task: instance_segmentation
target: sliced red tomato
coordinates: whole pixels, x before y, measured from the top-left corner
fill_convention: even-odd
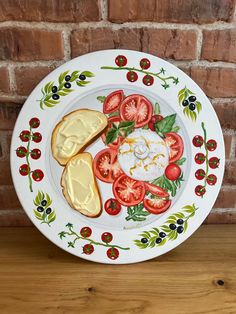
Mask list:
[[[106,142],[106,136],[109,129],[112,128],[112,124],[114,124],[118,127],[119,124],[121,120],[120,116],[114,116],[108,119],[108,126],[106,132],[103,133],[101,137],[104,143]],[[111,148],[116,149],[118,148],[123,141],[125,137],[125,135],[123,136],[118,136],[116,140],[113,142],[107,145],[108,146]]]
[[[103,112],[106,114],[108,114],[118,110],[122,101],[123,101],[124,97],[124,95],[123,90],[118,90],[111,93],[107,96],[103,105]]]
[[[93,164],[93,170],[95,174],[96,177],[102,181],[109,183],[111,183],[119,176],[123,173],[118,162],[117,157],[117,153],[115,150],[107,148],[108,149],[103,149],[102,151],[98,152],[94,159]]]
[[[146,191],[147,191],[154,195],[164,199],[167,198],[169,198],[169,193],[162,188],[153,184],[152,184],[148,182],[143,183],[145,184]]]
[[[121,204],[125,206],[133,206],[139,204],[143,199],[145,195],[145,189],[144,182],[135,180],[129,177],[124,174],[120,176],[114,181],[113,186],[113,193],[115,197],[119,202]]]
[[[164,212],[170,207],[171,203],[171,201],[169,200],[165,200],[160,198],[156,198],[150,199],[146,198],[145,200],[144,198],[144,206],[147,211],[153,214],[159,214]]]
[[[153,114],[153,107],[149,100],[145,97],[136,93],[125,98],[122,103],[120,107],[120,113],[122,120],[127,121],[134,121],[135,123],[135,127],[138,128],[143,126],[147,124],[150,120]]]
[[[169,149],[169,162],[172,163],[180,159],[183,154],[184,146],[182,138],[176,133],[172,132],[170,132],[165,134],[165,142]]]

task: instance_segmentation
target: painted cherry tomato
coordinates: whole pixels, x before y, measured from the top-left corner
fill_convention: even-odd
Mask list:
[[[27,153],[27,149],[25,147],[21,146],[17,148],[16,151],[17,156],[21,158],[25,157]]]
[[[30,170],[29,166],[26,164],[24,164],[20,166],[19,171],[22,176],[24,176],[28,175],[28,174]]]
[[[180,159],[183,154],[184,146],[181,136],[176,133],[172,132],[170,132],[165,134],[165,142],[169,149],[169,163],[173,163],[178,160]]]
[[[133,71],[129,71],[126,76],[128,81],[133,82],[137,81],[138,77],[138,74],[137,73]]]
[[[35,159],[39,159],[41,155],[41,151],[38,149],[33,149],[30,154],[31,158],[37,160]]]
[[[213,174],[211,174],[207,176],[207,183],[210,185],[215,185],[217,181],[217,177]]]
[[[111,247],[113,248],[109,248],[107,251],[107,254],[108,258],[112,259],[113,260],[117,259],[119,256],[119,250],[117,248]]]
[[[121,204],[125,206],[133,206],[139,204],[143,199],[145,195],[145,187],[144,182],[135,180],[129,177],[124,174],[120,176],[114,181],[113,186],[113,193],[115,197],[119,202]]]
[[[214,151],[217,147],[217,142],[215,140],[211,139],[207,141],[206,145],[208,150],[210,151]]]
[[[177,164],[171,163],[166,167],[165,171],[165,175],[169,180],[173,181],[178,179],[181,174],[181,169]]]
[[[195,194],[198,196],[203,196],[205,194],[206,190],[204,186],[201,185],[197,185],[199,186],[196,186],[195,190]]]
[[[154,80],[153,76],[149,75],[145,75],[142,80],[143,84],[147,86],[149,86],[153,85],[154,81]]]
[[[144,182],[145,187],[147,192],[149,192],[154,195],[160,197],[158,198],[168,199],[169,197],[169,193],[162,188],[153,184],[148,182]]]
[[[111,198],[107,200],[104,205],[105,211],[110,215],[117,215],[121,210],[121,206],[119,202],[114,198]]]
[[[118,55],[115,60],[115,62],[117,66],[122,67],[126,65],[127,63],[127,59],[126,57],[122,55]]]
[[[201,147],[202,146],[204,141],[202,136],[198,135],[197,135],[193,138],[192,142],[195,147]]]
[[[108,232],[104,232],[101,236],[102,241],[105,243],[110,243],[111,242],[113,238],[112,234]]]
[[[30,119],[29,124],[31,127],[32,128],[38,128],[40,124],[40,120],[38,118],[34,117],[35,118]]]
[[[171,203],[171,201],[167,199],[164,199],[157,197],[151,199],[145,198],[143,204],[144,204],[144,208],[149,212],[153,214],[159,214],[164,212],[170,207]]]
[[[155,123],[161,121],[163,118],[163,116],[158,114],[154,115],[153,115],[148,123],[149,130],[150,129],[153,131],[155,131]]]
[[[195,175],[196,179],[200,180],[204,179],[206,174],[204,170],[202,169],[198,169],[195,173]]]
[[[34,132],[32,138],[33,141],[37,143],[41,142],[42,138],[42,135],[38,132]]]
[[[150,59],[144,58],[143,57],[140,61],[140,67],[143,69],[148,69],[149,68],[151,64],[149,60]]]
[[[125,98],[120,107],[120,115],[122,120],[127,121],[134,121],[135,123],[135,127],[138,128],[143,126],[147,124],[150,120],[153,114],[153,107],[149,100],[145,97],[141,95],[137,94],[132,94]]]
[[[94,246],[91,244],[87,244],[83,246],[83,253],[87,255],[89,255],[93,253],[94,251]]]
[[[89,227],[83,227],[80,231],[80,235],[85,238],[87,238],[91,236],[92,232],[91,228]]]
[[[21,141],[26,142],[28,142],[30,139],[30,131],[26,130],[25,130],[20,133],[20,137]]]
[[[213,169],[218,168],[219,167],[220,159],[216,157],[211,157],[209,160],[209,167]]]
[[[42,180],[44,176],[44,174],[42,170],[38,169],[37,169],[32,172],[32,176],[33,180],[38,182]]]
[[[97,153],[97,154],[94,159],[93,164],[93,169],[96,177],[102,181],[109,183],[111,183],[119,176],[123,173],[118,162],[117,157],[117,151],[113,149],[107,148]]]
[[[197,153],[195,156],[195,162],[198,164],[203,164],[205,161],[205,155],[202,153]]]
[[[109,94],[106,98],[103,104],[103,113],[108,114],[116,111],[119,109],[120,105],[124,98],[124,95],[123,90],[118,90]]]
[[[118,116],[114,116],[108,119],[108,126],[106,132],[103,133],[101,137],[104,143],[106,144],[106,136],[108,131],[112,128],[113,128],[113,123],[117,128],[119,124],[121,120],[122,119]],[[117,139],[111,143],[110,143],[106,145],[113,149],[117,149],[123,141],[126,136],[125,137],[125,133],[121,132],[119,133],[122,135],[118,135]]]

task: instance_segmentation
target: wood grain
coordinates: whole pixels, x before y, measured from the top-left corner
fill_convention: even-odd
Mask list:
[[[27,314],[55,313],[60,314],[70,313],[82,314],[95,313],[102,314],[135,313],[150,314],[154,313],[169,314],[206,314],[210,313],[221,314],[236,314],[236,225],[207,225],[201,227],[194,235],[179,247],[163,256],[143,263],[128,265],[105,265],[88,262],[68,254],[51,243],[34,228],[0,228],[0,314],[22,313]]]

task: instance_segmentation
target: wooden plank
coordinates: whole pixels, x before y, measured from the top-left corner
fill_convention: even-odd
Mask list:
[[[213,313],[218,314],[232,314],[236,312],[236,225],[207,225],[201,227],[190,239],[174,250],[158,258],[143,263],[127,265],[105,265],[89,262],[73,256],[61,250],[51,243],[33,228],[0,228],[0,314],[32,313],[37,314],[45,313],[56,314],[72,313],[81,314],[96,313],[101,314],[124,313],[201,314]]]

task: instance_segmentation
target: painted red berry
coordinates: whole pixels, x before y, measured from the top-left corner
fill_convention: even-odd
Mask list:
[[[195,192],[197,196],[203,196],[205,194],[206,190],[204,186],[200,185],[198,185],[197,187],[196,185]]]
[[[107,250],[107,254],[108,258],[112,259],[113,260],[117,259],[119,256],[119,252],[117,248],[112,247]]]
[[[195,156],[195,162],[198,164],[203,164],[205,161],[205,155],[202,153],[197,153]]]
[[[207,183],[210,185],[215,185],[217,181],[217,177],[213,174],[209,174],[211,175],[208,175],[207,179]]]
[[[197,135],[193,138],[192,142],[195,147],[201,147],[202,146],[204,141],[202,137],[203,136]]]
[[[211,139],[207,141],[206,145],[208,150],[210,151],[214,151],[217,147],[217,142],[215,140]]]
[[[87,255],[89,255],[93,253],[94,251],[94,246],[91,244],[87,244],[83,246],[83,253]]]
[[[202,169],[198,169],[195,173],[195,175],[196,179],[200,180],[204,179],[206,174],[204,170]]]
[[[29,124],[31,127],[32,128],[38,128],[40,124],[40,120],[38,118],[34,117],[35,118],[31,118],[29,122]]]
[[[37,160],[35,159],[39,159],[41,155],[41,151],[38,149],[33,149],[30,154],[31,158]]]
[[[110,243],[111,242],[113,238],[112,234],[108,232],[104,232],[101,236],[102,241],[106,243]]]
[[[162,115],[153,115],[151,119],[148,123],[149,130],[150,129],[153,131],[155,131],[155,123],[160,121],[164,118],[163,117]]]
[[[89,227],[83,227],[80,231],[81,236],[85,238],[87,238],[91,236],[92,232],[91,228]]]
[[[26,164],[24,164],[20,166],[19,171],[22,176],[24,176],[28,175],[28,174],[30,170],[29,166]]]
[[[142,80],[144,85],[149,86],[153,85],[154,81],[154,80],[153,76],[149,75],[145,75],[143,78],[143,80]]]
[[[28,142],[30,139],[30,131],[26,130],[25,130],[20,133],[20,137],[21,141],[26,142]]]
[[[25,157],[27,153],[27,149],[25,147],[21,146],[17,148],[16,151],[17,156],[21,158]]]
[[[41,133],[37,132],[33,133],[33,135],[32,140],[37,143],[41,142],[42,138],[42,137]]]
[[[133,71],[129,71],[127,74],[127,80],[131,82],[133,82],[137,81],[138,77],[137,73]]]
[[[122,67],[126,65],[127,63],[127,59],[126,57],[122,55],[118,55],[115,60],[115,62],[117,66]]]
[[[33,180],[38,182],[42,180],[44,176],[44,174],[42,170],[38,169],[37,169],[32,172],[32,176]]]
[[[150,59],[144,58],[140,60],[140,67],[143,69],[148,69],[149,68],[151,64],[149,60]]]
[[[218,168],[219,167],[220,159],[216,157],[211,157],[209,160],[209,167],[213,169]]]

